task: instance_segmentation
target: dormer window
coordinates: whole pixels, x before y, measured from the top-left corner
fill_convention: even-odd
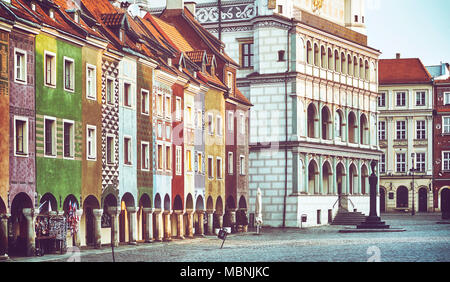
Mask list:
[[[75,12],[74,15],[74,21],[77,23],[81,22],[80,21],[80,17],[78,12]]]
[[[49,11],[49,17],[53,19],[55,18],[54,15],[54,11],[55,10],[51,9]]]
[[[119,33],[119,39],[122,43],[123,41],[123,30],[120,30]]]
[[[170,58],[168,58],[167,62],[169,66],[172,66],[172,59]]]
[[[33,3],[31,3],[31,9],[32,11],[36,11],[36,5],[33,1]]]

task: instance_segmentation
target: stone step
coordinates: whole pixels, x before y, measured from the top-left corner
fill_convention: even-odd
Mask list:
[[[366,217],[365,215],[360,212],[354,212],[340,211],[335,217],[331,225],[358,225],[365,221]]]

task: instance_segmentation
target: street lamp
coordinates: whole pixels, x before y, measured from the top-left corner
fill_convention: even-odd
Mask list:
[[[410,173],[412,176],[411,191],[412,189],[412,210],[411,215],[413,216],[415,215],[415,211],[414,194],[414,172],[416,171],[415,166],[414,160],[415,156],[415,153],[411,153],[412,163],[412,168],[410,169]]]

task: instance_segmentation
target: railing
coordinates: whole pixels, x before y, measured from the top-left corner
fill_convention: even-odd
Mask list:
[[[352,204],[353,210],[355,207],[355,206],[353,202],[352,202],[350,198],[348,198],[348,201]]]
[[[340,200],[339,196],[338,198],[334,204],[333,205],[333,210],[335,206]]]

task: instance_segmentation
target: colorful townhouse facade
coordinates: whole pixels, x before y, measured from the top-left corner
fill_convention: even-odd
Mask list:
[[[397,58],[393,59],[379,60],[379,89],[378,108],[380,112],[378,123],[378,136],[380,147],[383,152],[380,163],[380,211],[385,212],[403,211],[426,212],[433,211],[433,196],[432,189],[433,167],[433,115],[434,103],[433,99],[434,93],[432,77],[419,59],[402,59],[398,53]]]
[[[34,226],[40,218],[63,217],[73,220],[61,247],[114,245],[188,238],[214,232],[214,228],[233,225],[234,221],[223,222],[226,195],[233,195],[232,213],[238,207],[247,208],[248,182],[244,174],[230,185],[226,185],[226,140],[233,144],[230,150],[237,155],[248,155],[248,111],[251,105],[236,87],[236,63],[223,52],[223,44],[196,23],[192,12],[180,1],[169,1],[166,13],[156,16],[148,14],[141,17],[132,16],[128,11],[128,4],[101,0],[64,1],[60,0],[30,1],[1,1],[0,23],[1,87],[2,127],[10,134],[2,135],[1,179],[0,194],[0,252],[12,255],[34,255],[34,250],[41,245]],[[239,137],[226,133],[226,103],[246,118],[235,121],[236,132],[243,132]],[[239,164],[233,162],[237,170],[249,160],[246,156]],[[244,197],[243,204],[237,205],[237,197]]]

